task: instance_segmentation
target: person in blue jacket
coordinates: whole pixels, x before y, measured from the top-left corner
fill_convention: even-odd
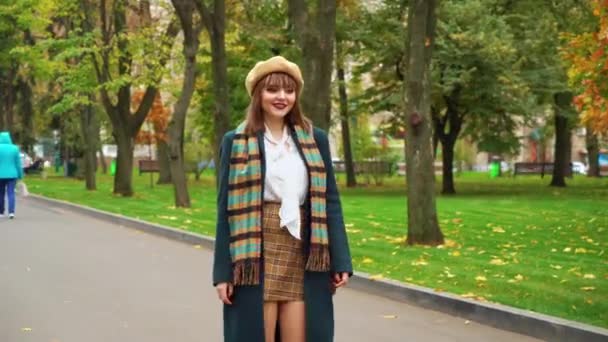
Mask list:
[[[15,188],[17,181],[23,177],[23,172],[19,148],[11,142],[12,140],[9,132],[0,132],[0,217],[3,217],[5,213],[5,193],[8,200],[8,212],[9,218],[13,219],[15,215]]]

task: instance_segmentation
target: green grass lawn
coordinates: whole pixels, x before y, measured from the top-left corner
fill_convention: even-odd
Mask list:
[[[437,196],[440,225],[446,239],[446,245],[435,247],[409,247],[404,244],[406,229],[406,197],[403,177],[387,179],[383,187],[341,188],[343,207],[355,268],[379,278],[389,278],[457,294],[476,300],[500,303],[608,328],[608,179],[593,180],[580,176],[567,180],[569,187],[561,189],[547,187],[551,177],[526,176],[511,178],[488,179],[487,174],[463,174],[456,177],[457,196]],[[216,211],[214,181],[211,175],[204,175],[200,182],[190,182],[192,209],[176,209],[173,205],[172,186],[149,186],[149,175],[134,175],[135,196],[131,199],[111,195],[112,180],[109,176],[99,175],[97,192],[85,192],[83,182],[52,176],[45,180],[35,177],[26,179],[31,192],[207,235],[214,235]]]

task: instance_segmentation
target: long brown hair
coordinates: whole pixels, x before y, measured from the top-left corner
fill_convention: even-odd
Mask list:
[[[292,126],[297,124],[307,131],[312,131],[312,122],[302,114],[299,102],[300,90],[296,81],[292,77],[285,73],[278,72],[276,73],[271,73],[262,78],[255,86],[252,93],[251,100],[246,112],[246,122],[245,133],[251,135],[261,130],[264,130],[264,115],[261,101],[263,88],[276,86],[275,87],[294,90],[296,94],[296,99],[293,107],[289,113],[284,118],[286,123]]]

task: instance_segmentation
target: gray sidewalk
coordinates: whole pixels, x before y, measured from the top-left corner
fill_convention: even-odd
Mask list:
[[[221,306],[210,283],[212,253],[193,246],[118,226],[26,199],[19,199],[17,219],[0,219],[0,342],[90,342],[221,341]],[[343,289],[336,296],[336,341],[366,342],[371,341],[539,341],[535,339],[485,326],[433,311],[423,309],[350,289]]]

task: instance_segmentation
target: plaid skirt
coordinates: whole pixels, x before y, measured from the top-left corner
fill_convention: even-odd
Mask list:
[[[265,202],[263,210],[263,234],[264,286],[263,290],[264,294],[264,301],[302,301],[304,298],[304,281],[305,259],[302,240],[298,240],[291,235],[286,228],[280,227],[280,220],[279,215],[280,203]],[[304,218],[304,211],[301,212],[302,221]],[[302,228],[306,227],[303,223]]]

